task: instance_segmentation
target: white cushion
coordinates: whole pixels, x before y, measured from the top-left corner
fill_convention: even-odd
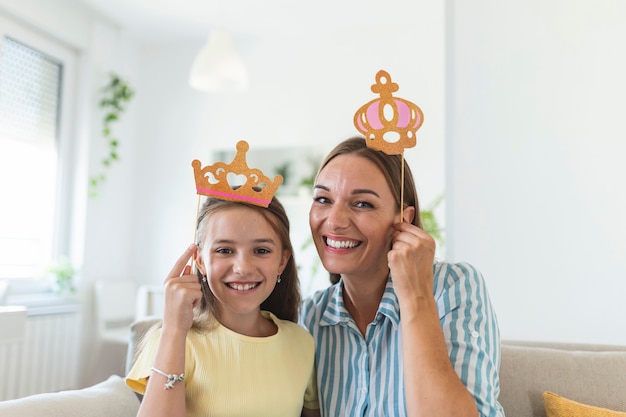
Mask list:
[[[135,393],[127,387],[123,379],[117,375],[112,375],[105,381],[83,389],[33,395],[23,398],[0,402],[0,416],[24,417],[135,417],[139,407],[139,400]]]

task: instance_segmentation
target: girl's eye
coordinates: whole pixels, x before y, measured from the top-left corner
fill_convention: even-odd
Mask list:
[[[256,255],[257,254],[268,254],[272,251],[266,248],[259,248],[255,250]]]
[[[216,253],[223,254],[230,254],[234,252],[231,249],[227,248],[219,248],[215,250]]]

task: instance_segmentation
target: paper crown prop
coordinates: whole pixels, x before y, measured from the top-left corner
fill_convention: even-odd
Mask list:
[[[368,147],[383,151],[388,154],[402,154],[404,149],[416,146],[416,132],[422,125],[424,118],[422,110],[415,104],[405,99],[394,97],[393,93],[399,90],[398,84],[391,81],[390,75],[385,70],[380,70],[376,76],[376,84],[371,85],[371,91],[379,94],[380,98],[375,99],[360,107],[354,115],[354,124],[357,130],[365,136]]]
[[[247,166],[246,155],[250,145],[244,140],[238,142],[236,146],[237,152],[231,164],[220,162],[202,168],[199,160],[192,161],[196,186],[197,194],[232,201],[245,202],[264,207],[268,207],[275,193],[283,180],[282,176],[276,175],[273,182],[258,169],[252,169]]]

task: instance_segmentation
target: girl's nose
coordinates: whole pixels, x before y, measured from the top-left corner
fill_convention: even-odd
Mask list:
[[[236,257],[233,263],[233,269],[234,273],[244,276],[249,273],[252,269],[253,263],[252,265],[251,261],[248,256],[244,255],[245,254],[241,254]]]

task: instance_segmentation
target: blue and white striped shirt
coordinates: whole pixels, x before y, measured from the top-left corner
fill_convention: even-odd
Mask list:
[[[365,338],[360,332],[344,305],[342,281],[314,294],[303,302],[300,322],[313,334],[316,344],[317,379],[322,417],[361,416],[382,417],[399,417],[407,415],[404,389],[399,304],[389,277],[375,320],[367,326]],[[480,272],[467,263],[435,262],[434,267],[434,294],[445,339],[451,361],[458,375],[475,399],[480,415],[487,417],[503,417],[504,413],[497,399],[500,390],[498,372],[500,361],[500,341],[497,320],[491,305],[484,280]]]

